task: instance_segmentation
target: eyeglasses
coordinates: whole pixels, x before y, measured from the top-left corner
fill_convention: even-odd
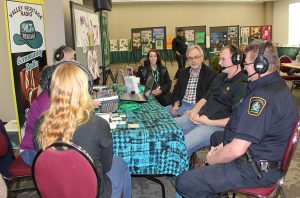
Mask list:
[[[248,63],[244,62],[243,65],[245,67],[246,67],[251,64],[255,64],[253,63]]]
[[[188,61],[191,61],[200,59],[202,56],[197,56],[193,57],[188,57]]]

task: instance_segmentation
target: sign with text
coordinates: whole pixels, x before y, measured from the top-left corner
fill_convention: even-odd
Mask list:
[[[6,1],[6,16],[7,24],[6,28],[8,36],[9,50],[11,54],[11,72],[13,73],[13,77],[17,110],[18,110],[19,125],[22,125],[25,119],[25,110],[30,107],[31,104],[37,96],[39,81],[39,74],[43,67],[47,64],[45,43],[44,22],[44,15],[43,11],[44,1],[30,0],[22,1]]]

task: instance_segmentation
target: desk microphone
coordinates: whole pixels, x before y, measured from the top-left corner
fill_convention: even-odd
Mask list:
[[[224,70],[231,67],[235,66],[233,63],[232,65],[225,67],[221,67],[221,70]]]

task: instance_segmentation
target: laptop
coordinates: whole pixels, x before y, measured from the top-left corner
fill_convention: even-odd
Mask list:
[[[152,76],[149,76],[146,82],[145,89],[143,94],[139,93],[132,93],[134,94],[129,93],[125,93],[120,96],[120,100],[130,101],[141,102],[147,102],[149,97],[151,94],[152,89],[154,84],[154,80]]]

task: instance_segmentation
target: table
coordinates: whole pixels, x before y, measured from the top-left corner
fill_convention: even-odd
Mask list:
[[[188,169],[188,162],[186,148],[184,140],[183,131],[176,122],[157,101],[152,95],[146,103],[140,103],[138,109],[130,111],[119,109],[117,113],[123,113],[127,115],[127,123],[135,123],[139,124],[139,128],[135,129],[131,129],[127,128],[127,125],[117,125],[117,129],[112,129],[113,145],[113,151],[115,156],[122,156],[127,163],[132,174],[137,175],[174,175],[176,176]]]
[[[298,63],[292,62],[294,63],[281,63],[281,66],[288,67],[292,69],[299,69],[300,71],[300,64]]]

